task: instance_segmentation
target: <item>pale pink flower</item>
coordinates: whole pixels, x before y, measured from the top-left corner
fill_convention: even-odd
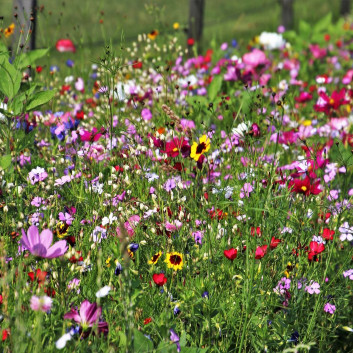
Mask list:
[[[49,297],[45,295],[41,297],[35,296],[35,295],[31,297],[30,304],[31,309],[35,311],[39,311],[48,312],[51,308],[52,303],[52,299]]]

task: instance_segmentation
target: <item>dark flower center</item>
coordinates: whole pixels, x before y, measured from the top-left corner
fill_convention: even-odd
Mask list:
[[[197,154],[201,154],[206,148],[206,144],[203,142],[201,143],[197,146],[196,153]]]
[[[180,256],[178,255],[173,255],[171,256],[170,257],[170,263],[173,265],[178,265],[180,264],[182,260]]]
[[[153,254],[152,261],[154,263],[159,259],[160,255],[159,253],[154,255]]]

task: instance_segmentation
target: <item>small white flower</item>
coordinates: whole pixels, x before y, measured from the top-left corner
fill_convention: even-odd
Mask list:
[[[240,124],[235,128],[232,129],[232,134],[237,135],[239,137],[243,137],[246,132],[248,132],[251,126],[251,122],[247,121]]]
[[[270,50],[278,49],[284,46],[286,43],[281,34],[276,33],[272,32],[262,32],[260,36],[259,37],[259,43],[264,46],[265,49]]]
[[[108,224],[111,225],[116,221],[117,221],[117,217],[112,214],[114,213],[110,213],[108,217],[104,217],[102,220],[102,225],[104,226]]]
[[[56,341],[56,348],[59,349],[63,349],[66,345],[66,343],[70,340],[71,340],[72,337],[70,333],[67,333],[65,334],[60,338]]]
[[[108,295],[111,289],[111,287],[109,286],[105,286],[103,287],[96,293],[96,297],[98,298],[102,298]]]

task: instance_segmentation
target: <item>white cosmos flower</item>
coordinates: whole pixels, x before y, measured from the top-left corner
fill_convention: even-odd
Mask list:
[[[109,286],[105,286],[103,287],[99,290],[97,291],[96,296],[98,298],[102,298],[108,295],[111,289],[111,287]]]
[[[270,50],[278,49],[284,46],[286,42],[285,41],[282,35],[277,33],[271,32],[262,32],[260,36],[259,37],[259,43],[264,46],[265,49]]]

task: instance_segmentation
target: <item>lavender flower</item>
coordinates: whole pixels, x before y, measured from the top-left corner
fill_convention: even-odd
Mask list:
[[[179,344],[180,339],[179,337],[173,329],[170,329],[170,340],[174,343],[176,344],[177,348],[177,352],[180,352],[181,351],[180,342]]]
[[[332,313],[333,315],[336,309],[335,305],[328,303],[326,303],[324,307],[324,311],[332,315]]]
[[[310,294],[319,294],[320,292],[320,287],[319,283],[312,281],[311,281],[309,286],[307,286],[305,287],[305,291],[309,293]]]

